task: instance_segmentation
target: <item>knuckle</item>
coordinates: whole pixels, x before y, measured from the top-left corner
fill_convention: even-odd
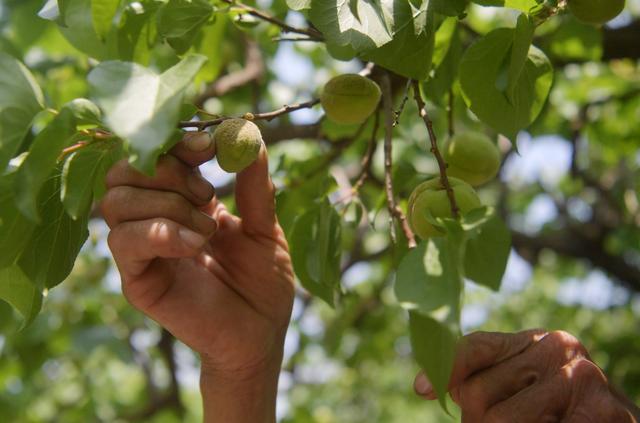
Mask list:
[[[473,356],[483,358],[491,357],[499,350],[501,353],[506,347],[505,337],[500,334],[492,332],[487,332],[479,331],[466,336],[465,345],[468,356],[473,357]]]
[[[576,384],[583,386],[587,385],[592,386],[605,386],[608,384],[606,377],[600,368],[593,362],[583,357],[580,357],[573,360],[567,365],[566,365],[564,370],[565,376],[571,379]]]
[[[168,219],[162,218],[157,218],[151,223],[148,232],[148,240],[152,247],[162,247],[171,241],[173,230],[173,224]]]
[[[578,339],[570,333],[563,331],[552,331],[540,342],[542,342],[552,349],[553,353],[567,362],[577,357],[585,357],[588,355],[586,349]]]
[[[116,222],[128,203],[131,196],[128,188],[123,186],[116,186],[116,187],[109,189],[105,195],[100,205],[102,215],[108,224],[112,224]]]

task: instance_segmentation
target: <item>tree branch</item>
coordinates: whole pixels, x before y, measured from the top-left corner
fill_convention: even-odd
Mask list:
[[[512,230],[512,242],[514,247],[523,258],[532,263],[536,263],[538,256],[542,250],[549,249],[560,255],[577,259],[586,259],[594,266],[600,268],[618,280],[620,284],[636,292],[640,292],[640,269],[628,262],[621,256],[609,254],[604,247],[604,241],[602,237],[594,238],[586,235],[579,228],[560,231],[549,234],[542,234],[535,236],[531,236]]]
[[[414,94],[420,116],[426,125],[430,140],[431,146],[430,150],[437,160],[440,174],[440,182],[447,192],[453,217],[457,219],[459,216],[459,209],[457,205],[453,190],[450,184],[446,173],[447,165],[439,151],[437,143],[437,139],[433,127],[433,123],[429,117],[427,112],[425,103],[422,98],[418,81],[413,80],[413,84]]]
[[[387,205],[390,215],[390,231],[393,243],[396,243],[394,219],[398,221],[407,239],[409,249],[416,246],[415,237],[402,210],[397,206],[393,189],[392,172],[392,144],[394,116],[390,78],[386,74],[382,76],[381,83],[383,107],[385,126],[384,151],[385,185],[385,191],[387,199]]]
[[[237,7],[244,10],[249,14],[255,17],[275,25],[281,28],[283,32],[290,33],[295,33],[305,35],[311,39],[317,41],[323,41],[324,39],[323,34],[313,28],[300,28],[294,27],[266,13],[245,4],[231,0],[221,0],[224,2],[234,7]]]
[[[285,105],[277,110],[261,113],[248,113],[243,116],[245,119],[254,121],[259,120],[271,121],[277,117],[302,109],[311,108],[319,103],[320,99],[314,99],[306,102],[289,105]],[[209,127],[217,125],[228,119],[232,119],[234,117],[223,116],[215,119],[200,121],[183,121],[178,124],[179,128],[196,128],[199,130],[203,130]]]

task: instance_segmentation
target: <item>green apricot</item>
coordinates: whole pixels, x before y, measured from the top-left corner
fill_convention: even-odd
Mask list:
[[[576,18],[586,23],[597,24],[603,24],[618,16],[623,10],[625,6],[625,0],[569,0],[568,5],[571,12]]]
[[[497,174],[500,168],[501,156],[499,149],[496,145],[490,138],[483,134],[475,132],[463,132],[455,135],[446,141],[443,147],[443,158],[448,165],[447,174],[465,181],[473,186],[479,186],[493,179]]]
[[[325,85],[320,98],[323,109],[329,118],[333,121],[340,124],[356,124],[364,122],[375,110],[380,100],[381,95],[381,91],[378,85],[373,81],[367,78],[357,74],[345,74],[334,77]]]
[[[223,121],[215,130],[213,136],[216,147],[216,157],[221,168],[227,172],[232,173],[239,172],[254,162],[257,158],[263,141],[260,130],[254,123],[244,119],[235,118]]]
[[[450,201],[446,189],[442,186],[439,176],[425,182],[417,186],[409,198],[407,219],[410,225],[415,234],[424,239],[435,236],[441,236],[445,233],[433,225],[427,219],[426,214],[427,210],[434,218],[439,217],[441,218],[452,217]],[[453,191],[457,206],[462,214],[466,213],[481,206],[481,202],[472,186],[462,180],[450,176],[448,179]]]

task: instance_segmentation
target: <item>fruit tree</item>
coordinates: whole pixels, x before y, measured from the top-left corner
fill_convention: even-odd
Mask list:
[[[281,420],[294,422],[447,421],[456,410],[444,395],[457,340],[470,329],[517,330],[531,326],[571,329],[593,348],[602,367],[632,398],[640,399],[640,338],[636,337],[640,318],[640,0],[593,0],[0,0],[0,300],[0,415],[16,421],[198,421],[198,410],[189,373],[193,359],[188,350],[124,303],[105,243],[105,227],[97,205],[105,193],[105,174],[115,162],[125,159],[140,172],[153,174],[157,160],[186,135],[214,140],[218,159],[202,168],[216,186],[216,195],[233,210],[234,174],[252,163],[266,144],[277,193],[277,214],[288,240],[299,286],[283,371]],[[424,368],[439,395],[441,409],[410,399],[412,371]]]

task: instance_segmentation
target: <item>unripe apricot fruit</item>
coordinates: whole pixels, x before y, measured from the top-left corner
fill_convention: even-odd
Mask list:
[[[320,98],[322,106],[327,116],[333,121],[340,124],[356,124],[364,122],[375,110],[380,100],[381,95],[381,91],[378,85],[373,81],[367,78],[357,74],[344,74],[335,77],[325,84],[323,91]]]
[[[576,18],[586,23],[597,24],[603,24],[618,16],[623,10],[625,6],[625,0],[569,0],[568,3],[569,9]]]
[[[230,173],[239,172],[251,164],[257,159],[262,143],[262,138],[260,130],[254,123],[244,119],[236,118],[225,120],[219,125],[214,132],[213,136],[216,147],[216,155],[218,163],[223,170]]]
[[[452,217],[451,206],[447,192],[441,182],[439,176],[417,186],[409,198],[407,219],[410,225],[415,234],[424,239],[431,237],[444,235],[443,231],[431,224],[427,218],[427,212],[434,218],[443,218]],[[449,183],[453,191],[457,206],[461,214],[465,214],[471,210],[481,206],[480,200],[472,186],[462,180],[452,177],[448,177]]]
[[[483,134],[475,132],[462,132],[455,135],[446,141],[443,147],[443,157],[448,166],[447,169],[447,174],[465,181],[473,186],[479,186],[495,178],[500,168],[501,156],[499,149],[496,145],[490,138]]]

